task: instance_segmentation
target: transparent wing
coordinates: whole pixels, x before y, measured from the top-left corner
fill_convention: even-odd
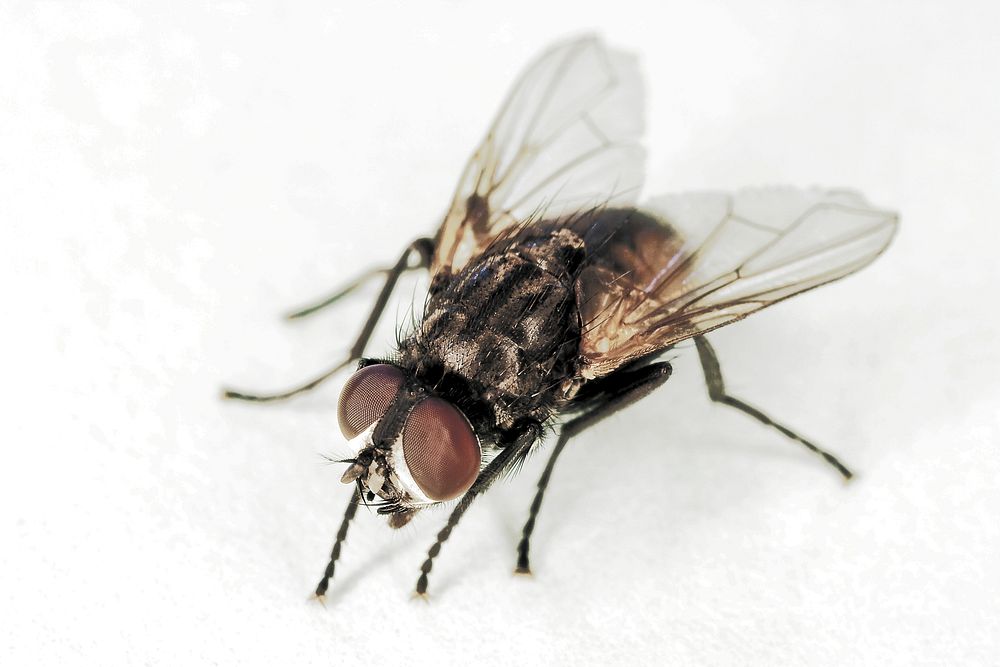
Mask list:
[[[461,178],[451,207],[437,235],[435,256],[431,268],[432,276],[442,270],[457,272],[489,243],[514,227],[545,216],[552,218],[567,212],[606,203],[622,205],[636,201],[643,182],[644,152],[639,143],[643,129],[643,87],[634,57],[607,49],[596,36],[587,36],[552,47],[531,64],[513,86],[485,138],[472,157]]]
[[[583,354],[588,364],[586,376],[604,375],[628,360],[661,349],[732,322],[786,298],[853,273],[873,261],[888,245],[897,228],[897,214],[871,207],[858,193],[842,190],[773,188],[742,191],[736,194],[702,193],[660,197],[640,207],[658,221],[657,233],[623,235],[619,241],[610,242],[607,250],[629,258],[615,269],[598,254],[584,276],[581,309],[584,319]]]

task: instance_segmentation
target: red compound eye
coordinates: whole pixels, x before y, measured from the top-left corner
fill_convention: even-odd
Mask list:
[[[481,453],[478,440],[465,416],[451,404],[439,398],[431,397],[423,400],[416,405],[407,419],[403,432],[403,451],[407,466],[413,479],[428,498],[437,501],[449,500],[459,496],[469,489],[478,476],[481,459]]]
[[[346,439],[351,439],[364,431],[384,415],[403,383],[403,375],[399,369],[389,364],[375,364],[360,369],[350,378],[342,391],[338,406],[338,417],[341,430]]]

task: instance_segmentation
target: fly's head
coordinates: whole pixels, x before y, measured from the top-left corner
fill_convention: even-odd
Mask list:
[[[399,367],[385,363],[375,363],[361,368],[345,384],[338,406],[339,425],[354,454],[351,465],[342,477],[342,482],[358,484],[360,492],[374,494],[384,501],[378,511],[389,516],[390,525],[397,528],[406,524],[421,507],[459,497],[471,487],[479,473],[482,456],[479,439],[466,416],[453,404],[431,393],[411,379]]]

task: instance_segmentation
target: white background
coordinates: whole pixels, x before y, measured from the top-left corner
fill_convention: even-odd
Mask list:
[[[560,664],[996,664],[1000,650],[1000,536],[997,267],[1000,154],[1000,16],[994,3],[635,3],[618,0],[561,6],[533,2],[455,3],[223,3],[210,10],[5,2],[0,14],[0,279],[3,431],[0,659],[4,664]],[[354,523],[326,609],[309,600],[350,492],[319,454],[344,454],[333,408],[343,377],[291,404],[260,407],[220,402],[221,383],[265,390],[284,387],[330,366],[349,345],[373,290],[312,321],[287,326],[278,316],[371,266],[392,260],[407,240],[435,229],[461,167],[519,69],[549,42],[591,28],[641,56],[649,87],[649,192],[777,183],[852,186],[902,215],[900,234],[885,256],[858,275],[762,313],[714,335],[730,389],[840,454],[860,475],[849,486],[799,446],[706,398],[692,347],[678,349],[674,378],[654,396],[574,441],[558,467],[535,534],[532,579],[512,576],[517,538],[544,455],[475,504],[435,564],[428,605],[409,599],[423,555],[447,513],[432,511],[397,533],[363,509]],[[382,354],[409,306],[403,298],[370,353]]]

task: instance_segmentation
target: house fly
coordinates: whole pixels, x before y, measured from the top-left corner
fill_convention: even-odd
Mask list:
[[[716,354],[704,335],[774,303],[853,273],[873,261],[888,246],[898,224],[896,214],[871,207],[858,193],[842,190],[775,188],[658,196],[638,203],[644,180],[643,87],[634,57],[606,46],[592,35],[551,46],[521,74],[462,174],[451,206],[433,237],[420,238],[408,245],[393,266],[372,272],[326,300],[293,315],[300,318],[333,303],[369,278],[384,276],[385,283],[348,357],[309,383],[281,394],[257,395],[227,390],[226,397],[254,401],[281,400],[313,388],[351,363],[358,364],[339,397],[338,423],[353,452],[341,481],[355,486],[325,571],[314,592],[321,599],[326,594],[350,524],[360,504],[372,504],[398,529],[423,508],[458,499],[420,569],[415,593],[425,595],[433,561],[474,499],[526,458],[552,424],[560,425],[518,545],[516,572],[529,573],[529,545],[539,508],[559,455],[572,436],[651,393],[670,377],[671,365],[660,357],[680,342],[693,338],[712,400],[732,406],[813,451],[848,479],[852,474],[837,458],[726,391]],[[364,349],[402,273],[415,269],[428,269],[430,280],[422,320],[403,336],[396,352],[381,358],[364,357]]]

